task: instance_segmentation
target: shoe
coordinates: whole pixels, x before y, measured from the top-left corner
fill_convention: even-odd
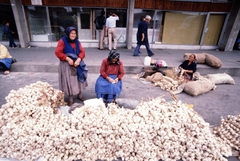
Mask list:
[[[135,56],[140,56],[138,55],[132,55]]]
[[[85,98],[83,97],[79,97],[77,98],[83,102],[85,101]]]
[[[14,58],[12,61],[12,64],[17,62],[16,58],[15,60]]]
[[[101,49],[100,47],[99,50],[106,50],[103,48]]]
[[[147,55],[150,57],[154,55],[155,54],[150,54],[152,55]]]

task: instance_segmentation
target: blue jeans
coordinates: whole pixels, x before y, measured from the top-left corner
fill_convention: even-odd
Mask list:
[[[149,44],[150,43],[145,43],[145,46],[149,57],[150,55],[150,57],[155,54],[151,51]],[[134,54],[132,55],[137,56],[138,56],[138,55],[140,48],[141,45],[137,44],[136,49],[135,47]]]

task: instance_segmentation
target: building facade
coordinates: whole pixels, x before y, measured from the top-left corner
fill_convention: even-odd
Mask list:
[[[117,21],[117,33],[118,47],[126,47],[129,49],[136,47],[136,39],[137,25],[140,20],[141,16],[150,15],[152,19],[148,29],[149,40],[151,48],[164,49],[189,49],[193,50],[210,49],[221,49],[227,51],[232,50],[240,28],[240,6],[239,1],[219,0],[128,0],[103,0],[99,1],[93,0],[70,0],[66,1],[54,0],[0,0],[1,15],[0,18],[1,28],[2,28],[6,21],[10,22],[10,28],[16,32],[14,38],[23,48],[29,45],[34,46],[55,47],[59,39],[65,35],[65,29],[69,26],[75,26],[78,30],[78,37],[84,47],[97,47],[98,38],[98,34],[94,24],[94,20],[103,9],[106,13],[106,18],[109,12],[115,12],[119,17],[119,21]],[[1,29],[1,43],[7,43],[7,39]]]

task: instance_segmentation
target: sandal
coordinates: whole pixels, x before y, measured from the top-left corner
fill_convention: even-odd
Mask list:
[[[4,72],[4,75],[8,75],[10,72],[11,71],[7,70]]]
[[[83,102],[86,101],[84,100],[86,99],[82,96],[77,98]]]

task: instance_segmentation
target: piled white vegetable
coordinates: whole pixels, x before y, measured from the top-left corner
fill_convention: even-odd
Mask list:
[[[213,129],[214,134],[215,134],[225,141],[228,145],[229,145],[234,149],[239,151],[240,153],[240,115],[236,116],[228,115],[225,119],[223,118],[222,117],[221,124]],[[240,155],[239,153],[239,157],[240,159]]]
[[[163,90],[169,91],[173,91],[176,90],[179,84],[179,82],[169,77],[165,76],[163,76],[161,80],[154,83],[154,86],[158,86]]]
[[[64,94],[62,91],[55,89],[49,84],[45,82],[38,81],[38,82],[31,84],[17,90],[11,90],[8,96],[5,98],[7,103],[1,107],[4,108],[13,108],[16,106],[22,106],[22,107],[30,105],[37,106],[49,106],[56,112],[58,107],[62,105],[66,105],[66,102],[64,102]]]
[[[180,159],[188,161],[204,160],[219,161],[228,160],[224,158],[232,155],[231,147],[226,144],[218,137],[212,134],[207,123],[195,112],[187,107],[179,101],[167,102],[160,97],[142,103],[133,110],[122,108],[114,104],[110,104],[108,109],[104,105],[92,106],[86,105],[80,108],[76,108],[70,115],[64,115],[60,113],[53,114],[52,103],[39,103],[36,94],[27,87],[17,90],[14,95],[18,95],[17,99],[23,99],[28,92],[30,100],[19,103],[11,103],[16,101],[14,97],[7,96],[7,102],[0,110],[0,153],[2,157],[13,158],[29,161],[42,157],[47,160],[59,160],[70,161],[78,159],[89,161],[100,159],[112,160],[120,157],[124,160],[130,161],[143,160],[147,160],[152,161],[161,159],[165,161],[175,161]],[[41,92],[43,86],[37,86]],[[36,84],[32,84],[31,87],[36,87]]]

